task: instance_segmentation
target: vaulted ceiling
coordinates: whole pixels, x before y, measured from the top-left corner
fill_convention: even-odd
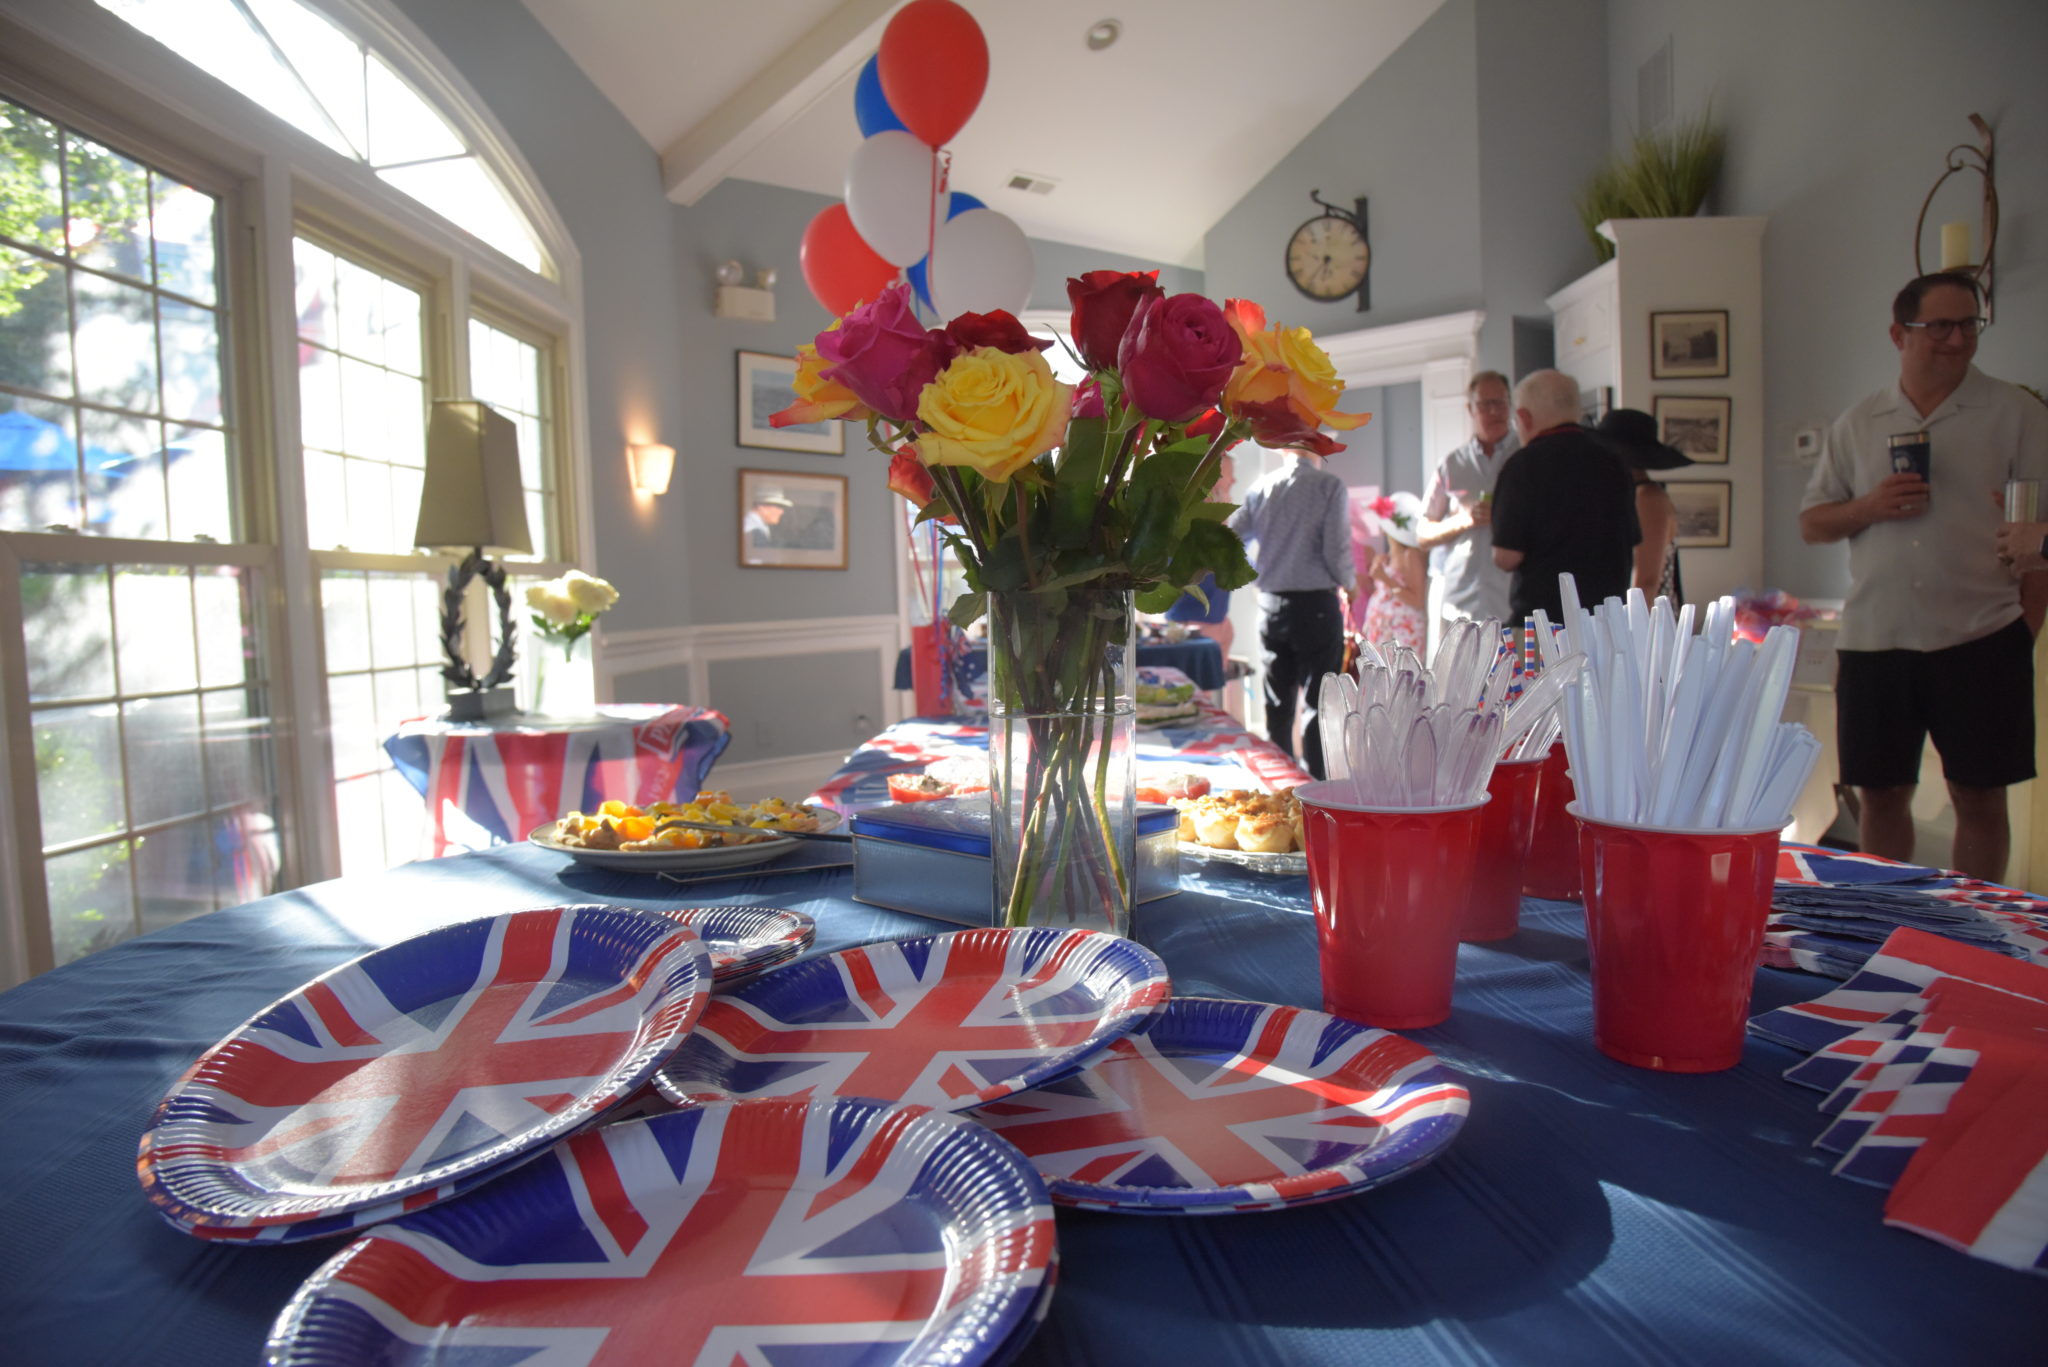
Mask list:
[[[1012,217],[1029,236],[1199,267],[1204,233],[1414,31],[1443,0],[1162,0],[962,0],[987,36],[992,63],[986,92],[975,114],[950,145],[952,184]],[[846,166],[860,138],[853,111],[853,84],[900,0],[523,0],[559,43],[659,154],[666,191],[678,203],[691,204],[728,176],[841,196]],[[1088,30],[1107,18],[1119,21],[1121,36],[1103,51],[1088,48]],[[1017,175],[1053,184],[1048,194],[1008,187]]]

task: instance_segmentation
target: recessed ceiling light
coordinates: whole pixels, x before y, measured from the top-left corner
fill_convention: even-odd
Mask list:
[[[1110,18],[1097,23],[1088,30],[1086,37],[1086,44],[1090,50],[1099,51],[1107,48],[1117,41],[1121,33],[1121,23],[1118,19]]]

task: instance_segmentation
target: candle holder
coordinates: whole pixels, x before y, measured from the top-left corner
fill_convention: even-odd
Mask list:
[[[1946,168],[1923,200],[1914,230],[1913,247],[1916,277],[1927,273],[1921,260],[1921,240],[1929,208],[1943,184],[1958,172],[1973,171],[1982,177],[1982,226],[1984,243],[1981,262],[1952,268],[1974,278],[1978,285],[1987,319],[1992,316],[1993,286],[1993,263],[1999,216],[1994,170],[1994,139],[1992,130],[1978,114],[1972,113],[1968,119],[1978,136],[1978,145],[1958,144],[1947,152]]]

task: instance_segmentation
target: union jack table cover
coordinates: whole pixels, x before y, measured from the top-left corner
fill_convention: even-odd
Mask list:
[[[1456,1137],[1469,1109],[1469,1093],[1430,1052],[1401,1036],[1320,1013],[1286,1006],[1205,998],[1175,998],[1145,1033],[1124,1037],[1080,1074],[975,1109],[971,1115],[1017,1145],[1047,1177],[1055,1204],[1142,1213],[1187,1214],[1269,1210],[1332,1199],[1386,1183],[1428,1162]]]
[[[360,1363],[491,1363],[818,1367],[993,1363],[1015,1352],[1043,1314],[1055,1256],[1054,1226],[1042,1179],[1010,1145],[967,1120],[918,1108],[839,1098],[815,1103],[773,1100],[715,1104],[586,1130],[484,1190],[368,1233],[314,1272],[274,1324],[266,1359],[279,1367],[356,1367]]]
[[[1832,1171],[1843,1178],[1889,1189],[1885,1220],[1974,1256],[2021,1270],[2048,1273],[2048,967],[1902,927],[1846,983],[1821,998],[1763,1013],[1749,1023],[1753,1033],[1812,1053],[1784,1073],[1788,1080],[1826,1092],[1819,1109],[1834,1117],[1814,1142],[1815,1148],[1841,1155]]]
[[[370,952],[317,978],[261,1012],[190,1067],[159,1104],[141,1139],[137,1174],[150,1201],[173,1224],[203,1236],[274,1243],[263,1231],[305,1223],[327,1234],[350,1227],[352,1213],[395,1214],[454,1194],[579,1128],[636,1092],[688,1032],[710,994],[710,957],[696,932],[656,913],[608,906],[535,909],[457,923]]]
[[[1203,707],[1198,717],[1187,724],[1140,728],[1135,739],[1138,779],[1186,772],[1206,777],[1214,790],[1274,791],[1308,782],[1311,778],[1287,752],[1248,731],[1221,709]],[[805,800],[848,813],[892,801],[887,785],[888,775],[921,773],[934,761],[966,756],[986,762],[988,739],[987,725],[942,719],[917,719],[894,724],[856,750],[824,785]]]
[[[1144,1026],[1168,1000],[1169,976],[1156,954],[1132,941],[1100,932],[1035,927],[971,930],[865,945],[778,968],[711,1002],[696,1029],[656,1075],[655,1086],[670,1103],[753,1096],[865,1096],[952,1111],[969,1107],[1073,1073],[1117,1039]]]
[[[426,801],[423,854],[434,856],[524,841],[527,833],[573,810],[591,811],[608,798],[642,805],[697,793],[730,740],[728,719],[716,710],[663,703],[602,706],[598,722],[570,722],[523,715],[492,722],[450,723],[433,717],[406,722],[383,744],[394,766]]]
[[[716,985],[730,986],[795,957],[814,942],[816,928],[814,919],[806,913],[786,908],[748,905],[714,905],[662,910],[660,914],[693,930],[706,944]]]

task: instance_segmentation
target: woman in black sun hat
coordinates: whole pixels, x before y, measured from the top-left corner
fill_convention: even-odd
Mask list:
[[[1642,589],[1652,600],[1663,595],[1677,605],[1684,603],[1675,542],[1676,516],[1673,500],[1663,485],[1650,478],[1649,471],[1674,469],[1692,464],[1691,458],[1658,438],[1656,421],[1649,413],[1623,408],[1611,410],[1600,421],[1595,432],[1613,448],[1630,470],[1635,481],[1636,508],[1643,538],[1636,547],[1632,586]]]

